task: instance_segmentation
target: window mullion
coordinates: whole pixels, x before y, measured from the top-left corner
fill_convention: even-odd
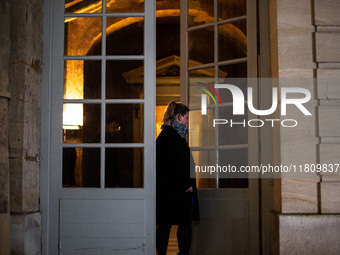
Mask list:
[[[100,149],[101,153],[100,170],[100,180],[101,178],[100,185],[102,190],[105,186],[105,150],[106,150],[104,146],[105,144],[105,128],[106,105],[104,101],[106,97],[106,20],[107,22],[106,15],[106,1],[104,0],[103,3],[102,25],[102,66],[101,95],[101,144]]]

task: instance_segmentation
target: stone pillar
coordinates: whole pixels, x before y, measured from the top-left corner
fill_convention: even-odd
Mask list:
[[[11,44],[10,43],[10,0],[4,0],[0,2],[0,80],[0,185],[1,189],[0,198],[0,255],[10,255],[10,190],[9,169],[8,146],[8,111],[9,89],[9,82],[8,75],[10,51]]]
[[[11,48],[10,71],[10,86],[11,100],[9,105],[10,109],[9,126],[10,124],[9,145],[11,196],[11,244],[12,254],[39,254],[41,250],[41,226],[39,200],[39,163],[40,141],[40,95],[41,73],[42,37],[42,12],[43,0],[11,0]]]
[[[328,28],[325,25],[318,27],[318,12],[323,19],[330,19],[332,12],[336,18],[340,9],[340,5],[337,0],[317,0],[313,1],[307,0],[296,1],[292,0],[270,0],[272,8],[270,14],[275,22],[271,23],[272,63],[273,71],[279,79],[279,86],[286,86],[281,81],[287,78],[300,79],[300,83],[287,85],[307,88],[312,94],[312,99],[304,105],[313,116],[308,117],[301,115],[295,114],[293,119],[297,119],[299,126],[293,129],[285,129],[281,127],[275,130],[279,143],[276,147],[276,163],[284,165],[296,164],[297,165],[325,163],[340,163],[338,150],[340,139],[335,136],[340,136],[338,118],[333,117],[339,115],[340,107],[319,108],[322,101],[320,97],[320,84],[313,79],[320,75],[319,69],[325,66],[325,60],[320,58],[323,52],[318,49],[326,50],[329,56],[336,59],[328,59],[329,62],[340,62],[339,45],[340,39],[331,45],[330,37],[337,33],[329,33],[329,37],[324,40],[325,32],[320,33],[320,29]],[[339,185],[336,179],[326,180],[324,174],[320,176],[316,174],[307,178],[283,178],[276,180],[275,211],[273,215],[272,242],[272,254],[340,254],[340,247],[337,241],[340,237],[339,229],[340,223],[338,215],[323,214],[328,212],[339,213],[340,200],[337,192]],[[337,90],[332,92],[332,96],[340,95],[338,85]],[[339,105],[338,97],[330,104]],[[323,121],[322,117],[331,117],[328,121]],[[326,129],[331,133],[323,134]],[[302,79],[307,82],[301,84]],[[331,139],[334,144],[329,145]],[[334,27],[340,32],[338,26]],[[291,118],[288,114],[285,118]],[[322,128],[325,122],[326,128]]]
[[[319,152],[320,163],[325,164],[340,164],[340,119],[334,116],[340,116],[340,22],[340,18],[338,14],[340,10],[340,2],[336,0],[326,0],[328,1],[314,0],[315,25],[316,27],[315,41],[316,61],[318,64],[317,74],[318,80],[318,93],[319,105],[318,110],[319,118],[318,125],[320,141]],[[327,214],[340,214],[340,199],[338,194],[340,194],[340,168],[337,171],[323,175],[320,192],[321,204],[321,212]],[[337,227],[340,229],[340,225]]]
[[[278,75],[280,87],[291,86],[304,87],[310,91],[312,95],[312,99],[304,105],[313,116],[304,116],[297,107],[291,107],[287,109],[287,116],[281,116],[281,118],[288,119],[294,119],[298,121],[298,126],[294,128],[286,128],[280,127],[280,164],[287,166],[291,164],[301,165],[317,163],[317,146],[318,142],[315,125],[316,121],[316,113],[315,108],[317,105],[315,98],[315,90],[313,81],[316,64],[314,61],[313,35],[315,31],[312,19],[312,6],[311,1],[307,0],[296,1],[290,0],[277,0],[277,30],[278,52]],[[317,176],[307,175],[311,178],[281,178],[281,213],[318,213],[318,184],[320,180]]]

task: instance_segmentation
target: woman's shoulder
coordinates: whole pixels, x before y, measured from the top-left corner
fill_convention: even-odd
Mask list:
[[[175,131],[171,126],[165,125],[159,135],[157,139],[157,140],[159,139],[163,139],[169,137],[171,137],[175,135]]]
[[[183,144],[187,144],[186,140],[180,137],[180,136],[174,128],[170,126],[165,126],[162,130],[157,139],[157,142],[160,143],[167,143],[178,144],[178,146],[182,146]]]

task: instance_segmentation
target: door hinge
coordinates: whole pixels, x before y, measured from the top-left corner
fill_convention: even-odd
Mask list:
[[[61,239],[59,239],[58,246],[58,250],[61,250],[62,248],[62,244]]]

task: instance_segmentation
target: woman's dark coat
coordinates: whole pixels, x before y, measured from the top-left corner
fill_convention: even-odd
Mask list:
[[[175,129],[170,126],[165,125],[156,142],[156,176],[157,181],[156,188],[156,210],[157,224],[164,223],[174,225],[189,223],[193,220],[199,220],[199,213],[197,196],[196,181],[195,179],[190,179],[190,171],[194,171],[194,164],[190,149],[185,139],[181,138]],[[184,192],[192,186],[193,188],[193,192]]]

